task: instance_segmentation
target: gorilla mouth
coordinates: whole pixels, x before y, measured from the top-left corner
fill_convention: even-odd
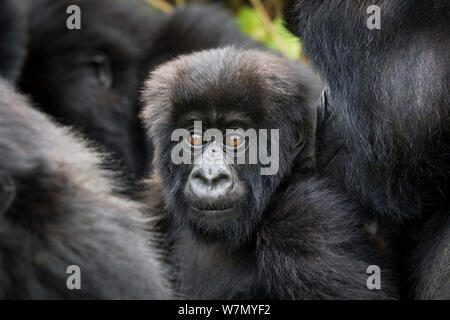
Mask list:
[[[226,214],[234,212],[235,206],[227,207],[226,208],[220,207],[209,207],[201,208],[195,207],[191,205],[190,207],[193,212],[197,212],[197,213],[213,215],[216,214]]]

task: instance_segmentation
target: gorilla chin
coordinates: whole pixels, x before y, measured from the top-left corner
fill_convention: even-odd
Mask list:
[[[191,231],[191,234],[201,242],[210,243],[220,243],[225,247],[232,250],[243,247],[251,238],[254,230],[258,221],[260,221],[260,216],[257,211],[251,209],[246,210],[244,205],[238,204],[227,209],[201,209],[191,206],[186,211],[186,219]]]

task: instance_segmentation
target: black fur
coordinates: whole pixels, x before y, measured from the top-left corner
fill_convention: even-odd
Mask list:
[[[29,20],[28,30],[30,39],[28,46],[28,58],[22,78],[21,88],[32,96],[44,111],[54,116],[64,124],[75,126],[89,137],[99,142],[115,155],[137,180],[145,174],[152,155],[152,150],[145,143],[145,136],[138,118],[139,106],[138,101],[139,91],[149,71],[156,65],[181,53],[189,53],[198,49],[204,49],[232,43],[239,44],[250,44],[249,40],[239,34],[228,15],[218,7],[206,7],[189,6],[177,10],[170,15],[154,12],[141,1],[113,0],[58,0],[29,0],[32,14]],[[66,8],[74,3],[81,8],[81,30],[67,30],[66,25]],[[95,60],[99,55],[110,65],[112,84],[102,85],[98,75],[102,67]]]
[[[14,0],[0,0],[0,76],[14,82],[19,75],[25,53],[25,45],[26,33],[24,25],[24,15],[20,8]]]
[[[305,52],[328,86],[328,114],[318,136],[318,169],[355,197],[362,206],[362,211],[382,224],[381,229],[393,229],[395,235],[392,242],[402,263],[400,271],[405,280],[407,297],[426,298],[440,297],[441,290],[450,289],[450,239],[448,226],[450,167],[449,69],[450,45],[448,40],[450,5],[448,1],[420,0],[337,1],[293,0],[287,2],[285,13],[289,28],[301,38]],[[381,30],[369,30],[366,26],[367,15],[366,10],[369,5],[378,5],[381,9]],[[428,234],[422,234],[422,230],[427,230]],[[431,264],[434,271],[430,273]]]
[[[0,82],[0,299],[84,299],[88,298],[103,299],[128,299],[133,298],[162,299],[171,297],[169,286],[159,260],[161,255],[154,247],[156,233],[143,229],[144,221],[139,205],[116,194],[118,189],[114,182],[112,173],[101,169],[102,155],[85,147],[85,142],[67,128],[59,126],[42,114],[30,107],[29,103],[2,80]],[[69,290],[66,285],[67,277],[66,270],[69,265],[78,265],[81,269],[81,290]]]
[[[321,88],[316,78],[306,69],[270,54],[254,50],[243,51],[232,48],[204,51],[181,57],[160,67],[151,74],[144,95],[147,105],[142,115],[145,120],[155,147],[154,169],[155,177],[149,181],[149,212],[162,217],[172,255],[177,293],[186,298],[215,299],[377,299],[394,298],[396,294],[391,282],[389,269],[382,265],[373,247],[363,235],[361,223],[347,198],[329,186],[327,181],[314,176],[315,103]],[[236,113],[249,117],[254,129],[280,129],[280,156],[278,173],[270,176],[260,174],[260,164],[231,165],[247,189],[246,202],[238,205],[243,208],[231,217],[223,215],[192,216],[183,193],[192,165],[175,165],[171,160],[171,150],[176,142],[170,142],[172,130],[183,126],[181,117],[195,110],[204,124],[214,128],[227,117]],[[368,290],[366,268],[372,264],[381,265],[383,283],[381,290]]]

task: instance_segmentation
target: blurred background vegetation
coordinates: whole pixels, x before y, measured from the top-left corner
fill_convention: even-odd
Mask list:
[[[230,11],[236,18],[236,22],[238,27],[242,32],[271,49],[278,52],[285,57],[293,60],[306,62],[302,55],[301,45],[300,41],[285,28],[281,13],[284,0],[145,0],[160,11],[169,12],[177,6],[181,6],[187,3],[219,3],[230,10]]]

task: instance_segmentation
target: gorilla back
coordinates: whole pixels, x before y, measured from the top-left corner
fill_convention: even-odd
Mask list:
[[[285,12],[290,29],[301,38],[306,54],[327,83],[323,122],[320,126],[318,144],[319,152],[318,169],[357,198],[366,214],[382,223],[395,230],[392,243],[397,248],[398,259],[402,264],[400,271],[406,282],[412,281],[415,290],[406,289],[408,296],[423,298],[439,297],[450,288],[450,239],[448,221],[450,210],[450,141],[449,88],[450,62],[449,22],[450,2],[437,0],[359,1],[338,0],[334,1],[289,0]],[[381,30],[367,28],[366,22],[370,15],[366,11],[372,3],[380,7]]]
[[[86,148],[84,142],[67,128],[58,126],[42,114],[30,107],[24,98],[15,93],[4,81],[0,80],[0,299],[28,299],[143,298],[154,299],[170,297],[169,286],[159,261],[159,254],[152,244],[156,235],[143,229],[144,224],[139,205],[117,195],[111,172],[100,170],[102,155]],[[69,290],[66,282],[70,275],[65,272],[73,265],[78,266],[81,272],[81,290]]]
[[[320,168],[343,183],[352,194],[358,194],[366,212],[393,221],[404,221],[422,216],[449,202],[448,198],[450,166],[449,70],[450,46],[448,39],[448,24],[450,5],[448,1],[425,0],[377,1],[381,11],[381,30],[369,30],[365,23],[369,15],[366,11],[373,1],[365,0],[355,2],[342,0],[334,1],[290,0],[286,8],[285,13],[290,29],[301,37],[306,53],[328,85],[328,118],[322,132]]]

